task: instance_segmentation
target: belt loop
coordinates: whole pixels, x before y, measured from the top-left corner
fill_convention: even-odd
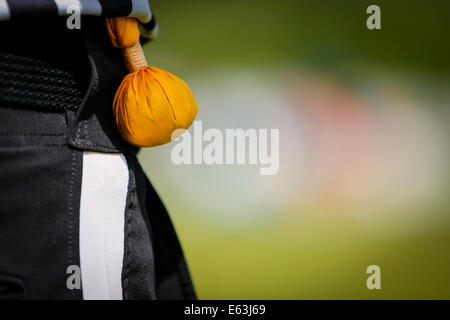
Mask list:
[[[123,78],[127,71],[119,50],[112,46],[107,35],[105,22],[104,19],[96,17],[85,17],[83,21],[83,27],[82,31],[84,43],[91,71],[89,85],[80,107],[76,113],[67,110],[67,116],[69,127],[68,144],[72,146],[86,151],[107,152],[117,153],[118,152],[131,152],[135,153],[137,149],[124,141],[118,132],[112,111],[112,104],[115,93]]]

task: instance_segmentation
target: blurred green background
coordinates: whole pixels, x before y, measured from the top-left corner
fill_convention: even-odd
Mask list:
[[[151,0],[152,9],[160,23],[160,38],[144,47],[148,62],[181,76],[191,87],[199,104],[198,120],[203,121],[203,128],[280,129],[280,170],[276,176],[260,176],[258,165],[174,165],[169,157],[173,144],[141,151],[139,156],[145,169],[169,210],[182,243],[200,299],[383,299],[450,299],[449,133],[450,79],[450,3],[446,1],[351,1]],[[366,9],[371,3],[381,7],[381,30],[368,30]],[[381,290],[368,290],[366,268],[373,263],[381,268]]]

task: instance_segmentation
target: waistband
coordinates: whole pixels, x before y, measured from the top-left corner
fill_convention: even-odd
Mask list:
[[[68,30],[61,19],[51,19],[39,25],[36,34],[42,37],[28,41],[21,39],[20,34],[30,29],[35,21],[31,20],[19,25],[15,22],[0,23],[0,38],[4,36],[0,53],[0,108],[35,111],[46,119],[47,125],[51,127],[52,113],[64,114],[65,124],[65,137],[67,145],[85,151],[108,152],[135,152],[139,149],[123,140],[117,130],[112,111],[112,104],[115,92],[127,71],[119,50],[112,46],[108,37],[104,19],[96,17],[84,17],[82,31]],[[2,116],[0,123],[9,120]],[[16,27],[16,32],[11,32],[12,25]]]

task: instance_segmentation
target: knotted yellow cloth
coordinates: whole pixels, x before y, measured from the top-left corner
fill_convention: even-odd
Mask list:
[[[115,95],[113,106],[113,110],[118,130],[124,139],[135,146],[148,147],[164,144],[171,141],[172,133],[177,129],[188,129],[196,117],[198,107],[193,95],[187,84],[183,80],[172,74],[156,67],[148,67],[139,39],[139,31],[136,18],[107,18],[107,29],[113,45],[122,49],[126,64],[131,73],[125,76]]]

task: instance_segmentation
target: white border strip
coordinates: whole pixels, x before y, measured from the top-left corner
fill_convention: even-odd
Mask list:
[[[130,14],[128,15],[131,17],[135,17],[142,23],[147,23],[151,21],[152,15],[150,8],[149,2],[146,0],[132,0],[132,10]]]
[[[81,11],[83,15],[85,15],[100,16],[102,13],[102,8],[100,2],[97,0],[79,0],[81,3]]]
[[[81,14],[81,4],[79,0],[54,0],[58,10],[58,14],[61,16],[66,16],[68,15],[67,10],[70,6],[75,6],[79,8]]]
[[[122,273],[124,244],[125,210],[127,196],[129,175],[128,168],[125,158],[122,154],[115,154],[84,152],[83,157],[82,181],[80,207],[80,257],[83,298],[87,300],[122,300]]]
[[[10,10],[8,4],[6,0],[0,0],[0,21],[10,20]]]

